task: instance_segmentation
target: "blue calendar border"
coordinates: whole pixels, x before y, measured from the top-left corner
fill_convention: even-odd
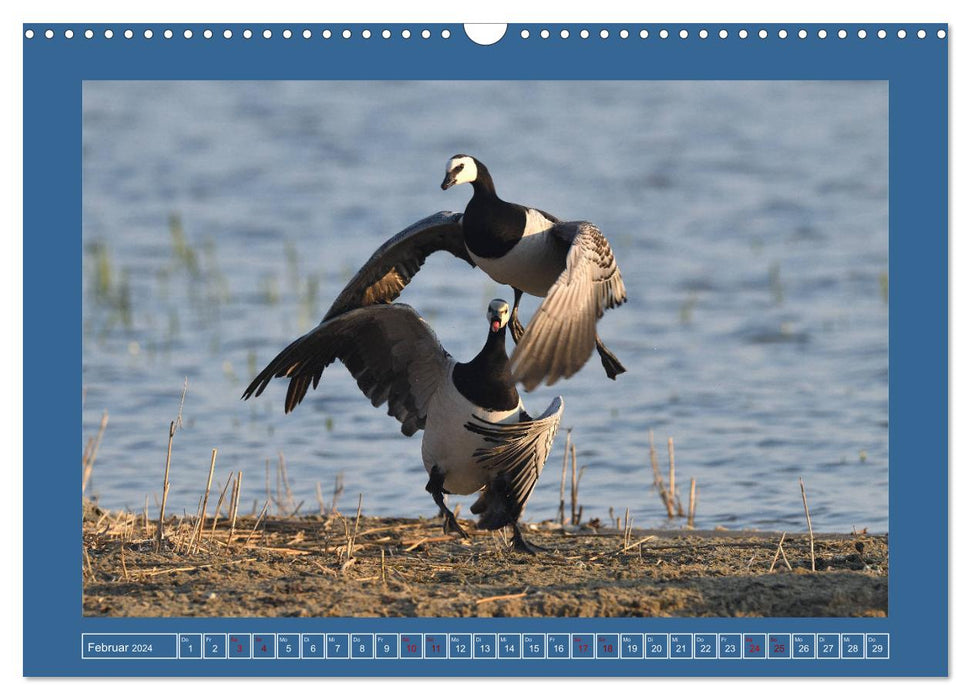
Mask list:
[[[937,37],[942,24],[588,24],[511,25],[500,43],[484,48],[466,39],[462,25],[241,24],[24,24],[24,72],[24,602],[24,675],[228,675],[439,676],[758,675],[849,676],[946,675],[948,671],[948,40]],[[81,617],[79,488],[64,488],[71,480],[49,478],[52,473],[76,468],[81,422],[81,88],[83,80],[339,79],[744,80],[887,80],[890,88],[890,605],[887,619],[417,619],[272,619],[106,619]],[[656,666],[642,662],[420,661],[237,661],[81,660],[77,647],[82,632],[211,632],[220,630],[294,632],[707,632],[889,632],[894,653],[889,661],[789,661],[668,660]],[[49,503],[48,527],[39,528],[29,521],[38,493]],[[395,31],[391,40],[379,37],[385,27]],[[280,36],[287,27],[295,32],[290,40]],[[299,35],[305,27],[314,33],[310,40]],[[216,32],[212,39],[202,38],[206,27]],[[406,27],[413,37],[399,38]],[[260,36],[269,27],[273,39]]]

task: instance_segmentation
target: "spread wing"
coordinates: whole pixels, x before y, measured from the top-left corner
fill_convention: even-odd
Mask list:
[[[324,321],[314,329],[289,345],[257,376],[244,392],[242,399],[260,395],[274,377],[290,377],[290,383],[286,394],[285,410],[288,414],[301,402],[310,387],[316,388],[325,369],[337,359],[342,361],[357,381],[359,387],[376,407],[388,401],[388,412],[402,423],[402,432],[409,436],[424,427],[429,403],[436,390],[446,382],[452,361],[429,326],[410,306],[403,304],[381,305],[353,310]]]
[[[339,294],[323,319],[327,320],[352,309],[374,304],[389,303],[398,297],[402,290],[419,270],[429,255],[440,250],[444,250],[474,266],[465,246],[461,223],[462,214],[443,211],[422,219],[394,236],[379,247]]]
[[[545,380],[548,386],[562,377],[569,377],[581,369],[593,352],[596,342],[596,323],[606,310],[626,302],[626,293],[621,275],[608,241],[594,224],[582,222],[558,222],[551,230],[553,236],[569,244],[565,269],[554,283],[528,325],[510,360],[510,367],[514,380],[522,382],[528,392]]]
[[[465,425],[466,429],[483,436],[494,446],[477,449],[474,456],[481,466],[494,475],[470,510],[480,516],[478,526],[487,529],[497,529],[517,521],[537,482],[546,461],[563,412],[562,397],[556,397],[540,417],[511,424],[496,424],[476,417]]]

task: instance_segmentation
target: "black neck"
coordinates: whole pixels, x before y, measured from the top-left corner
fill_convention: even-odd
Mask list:
[[[519,396],[508,368],[508,357],[505,344],[506,328],[502,327],[498,332],[490,332],[482,349],[470,362],[457,364],[453,371],[453,382],[460,393],[468,400],[479,407],[492,410],[511,410],[519,406]]]
[[[471,183],[475,192],[474,196],[480,196],[490,197],[498,200],[493,180],[486,166],[476,160],[475,162],[477,171],[476,179]]]

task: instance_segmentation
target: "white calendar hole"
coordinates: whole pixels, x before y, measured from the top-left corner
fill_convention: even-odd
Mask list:
[[[475,43],[484,46],[495,44],[503,38],[507,29],[507,25],[499,23],[470,23],[464,25],[464,30],[469,39]],[[529,34],[526,30],[522,30],[525,34],[522,38],[528,38]]]

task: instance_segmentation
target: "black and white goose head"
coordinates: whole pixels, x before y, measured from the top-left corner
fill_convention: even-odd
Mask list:
[[[468,183],[474,187],[480,179],[489,177],[488,172],[483,164],[472,156],[461,154],[457,154],[448,161],[446,168],[446,173],[441,185],[441,190],[446,190],[453,186]]]
[[[508,302],[499,298],[497,298],[490,301],[487,312],[487,317],[490,323],[490,333],[495,334],[506,327],[511,317],[511,308]]]

